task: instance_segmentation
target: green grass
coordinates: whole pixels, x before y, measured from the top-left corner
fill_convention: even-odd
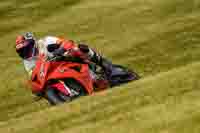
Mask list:
[[[199,91],[200,85],[198,81],[200,74],[199,68],[200,50],[200,18],[200,0],[187,1],[183,0],[171,0],[167,1],[155,0],[92,0],[61,0],[57,1],[41,0],[30,1],[28,0],[0,0],[0,40],[2,43],[0,47],[0,69],[2,72],[0,79],[1,84],[0,91],[0,132],[23,133],[31,132],[36,133],[42,132],[46,133],[63,132],[119,132],[123,133],[128,132],[144,133],[148,132],[177,133],[196,133],[200,132],[199,124],[200,120],[200,104]],[[56,35],[76,40],[78,42],[85,42],[99,51],[115,63],[121,64],[135,70],[142,76],[141,80],[119,87],[90,96],[78,99],[69,104],[65,104],[57,107],[50,107],[46,101],[35,102],[31,93],[26,84],[27,75],[24,71],[21,61],[15,52],[14,46],[16,34],[17,35],[26,31],[32,31],[36,34],[38,38],[47,35]]]

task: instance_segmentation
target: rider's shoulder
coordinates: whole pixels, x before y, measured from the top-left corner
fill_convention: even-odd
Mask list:
[[[41,38],[37,41],[40,42],[41,42],[45,45],[56,44],[61,44],[65,42],[68,42],[69,44],[69,40],[65,39],[61,37],[53,36],[45,36]]]
[[[59,37],[53,36],[45,36],[43,39],[47,41],[50,41],[48,40],[52,41],[56,41],[60,38]]]
[[[44,37],[39,39],[39,43],[41,41],[42,42],[46,45],[52,44],[56,44],[59,39],[58,37],[52,36],[46,36]]]

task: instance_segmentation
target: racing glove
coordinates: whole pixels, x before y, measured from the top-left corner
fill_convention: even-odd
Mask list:
[[[90,52],[89,51],[89,49],[88,45],[84,44],[80,43],[82,44],[78,44],[78,48],[79,48],[81,52],[86,53]]]
[[[52,52],[54,56],[63,56],[66,51],[63,47],[59,47],[61,48],[56,49]]]

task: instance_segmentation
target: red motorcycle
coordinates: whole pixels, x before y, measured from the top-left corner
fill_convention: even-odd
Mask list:
[[[81,63],[65,61],[49,60],[42,56],[40,56],[37,61],[36,63],[36,67],[34,69],[32,73],[31,80],[30,82],[32,87],[32,92],[41,96],[45,98],[53,105],[67,101],[71,101],[74,98],[88,94],[92,94],[94,90],[93,87],[93,81],[91,77],[89,68],[88,64],[81,64]]]
[[[135,73],[119,65],[115,65],[111,64],[109,73],[106,72],[101,69],[97,69],[95,65],[93,71],[91,71],[91,67],[86,63],[74,62],[70,60],[66,61],[66,59],[60,59],[56,57],[52,59],[48,59],[44,56],[39,56],[38,60],[37,58],[36,66],[33,71],[32,74],[30,82],[32,87],[32,92],[48,100],[50,104],[54,105],[68,101],[68,102],[80,96],[89,95],[93,93],[94,91],[95,82],[93,80],[91,72],[95,72],[96,76],[98,76],[100,80],[98,81],[108,81],[109,87],[117,86],[121,84],[126,83],[130,81],[139,79],[139,76]],[[100,82],[99,82],[101,86],[102,83],[105,89],[105,82]]]

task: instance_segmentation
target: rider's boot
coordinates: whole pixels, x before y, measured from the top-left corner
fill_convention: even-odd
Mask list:
[[[109,72],[107,73],[111,72],[112,68],[112,62],[103,57],[98,53],[94,50],[88,47],[88,45],[84,44],[79,44],[79,47],[82,52],[87,54],[91,61],[95,63],[103,68],[105,72]]]
[[[106,76],[110,76],[110,75],[112,71],[112,67],[113,65],[111,61],[103,57],[99,54],[97,52],[93,51],[94,53],[91,59],[91,60],[97,64],[98,65],[102,67],[105,72]]]
[[[95,80],[95,84],[97,87],[98,88],[103,89],[108,88],[109,84],[108,86],[109,75],[111,74],[112,70],[112,65],[111,61],[110,61],[103,57],[98,53],[94,50],[88,47],[88,45],[83,44],[79,44],[79,47],[82,52],[86,53],[91,61],[102,67],[105,72],[106,76],[107,79],[99,79]]]

